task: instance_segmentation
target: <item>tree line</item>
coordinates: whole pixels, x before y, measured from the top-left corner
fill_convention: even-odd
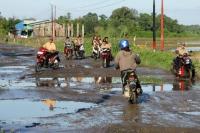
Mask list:
[[[60,24],[75,23],[81,23],[85,25],[85,35],[88,36],[92,36],[95,34],[112,37],[123,37],[129,35],[127,36],[147,37],[151,37],[152,35],[152,24],[153,18],[152,14],[144,13],[138,13],[138,11],[134,9],[131,9],[127,7],[116,8],[112,13],[111,16],[107,17],[106,15],[102,14],[103,15],[98,15],[95,13],[90,12],[83,16],[78,18],[74,19],[71,18],[71,14],[69,13],[63,16],[59,16],[56,21]],[[200,25],[183,25],[178,23],[178,21],[167,16],[164,16],[164,26],[165,30],[164,30],[166,38],[167,37],[187,37],[200,36]],[[15,18],[8,18],[8,19],[0,15],[0,35],[6,35],[9,31],[13,31],[14,27],[16,23],[20,22],[20,20]],[[160,36],[160,14],[156,14],[156,24],[157,36]]]

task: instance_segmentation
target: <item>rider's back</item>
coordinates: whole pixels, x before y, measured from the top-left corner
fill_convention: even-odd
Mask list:
[[[115,58],[115,64],[119,65],[119,67],[120,71],[127,70],[127,69],[131,69],[135,70],[137,65],[136,62],[136,56],[133,52],[129,51],[122,50],[118,52]]]

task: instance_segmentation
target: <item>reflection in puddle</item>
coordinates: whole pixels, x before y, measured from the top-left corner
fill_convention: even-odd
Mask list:
[[[71,80],[70,81],[74,82],[87,83],[93,83],[97,84],[106,83],[121,83],[121,78],[117,77],[73,77],[69,79]]]
[[[183,112],[184,114],[196,116],[200,116],[200,112]]]
[[[117,91],[122,90],[118,88],[120,87],[121,89],[121,78],[119,77],[73,77],[68,80],[70,82],[70,86],[74,86],[73,87],[77,86],[81,84],[82,85],[88,84],[101,85],[103,87],[112,89],[112,91]],[[193,83],[189,80],[176,80],[172,83],[167,83],[159,84],[149,83],[147,84],[143,83],[142,86],[143,91],[148,92],[166,91],[175,91],[179,90],[183,91],[184,90],[188,90],[192,89],[192,87]]]
[[[97,106],[95,105],[97,104],[81,102],[69,101],[57,101],[53,99],[44,99],[46,100],[38,101],[20,100],[0,100],[0,108],[1,106],[0,113],[0,120],[9,120],[24,119],[28,119],[36,117],[46,117],[53,116],[57,114],[68,114],[75,113],[81,109],[89,109]]]
[[[34,79],[35,78],[30,78],[22,80],[17,80],[8,78],[0,79],[0,87],[4,88],[5,89],[26,89],[38,87],[44,87],[69,88],[75,88],[80,90],[81,93],[85,93],[85,91],[81,91],[82,90],[85,90],[94,88],[98,88],[102,91],[110,91],[112,92],[121,91],[121,78],[119,77],[76,77],[56,78],[47,78],[37,77]],[[156,84],[152,83],[144,84],[146,83],[141,83],[143,91],[148,93],[151,92],[166,91],[164,92],[175,91],[181,91],[190,90],[194,88],[195,90],[195,86],[198,87],[196,84],[193,88],[193,84],[191,81],[187,80],[176,80],[172,83],[166,83],[160,84],[162,83]]]
[[[40,78],[36,77],[36,86],[39,87],[60,87],[61,85],[61,84],[58,78]]]

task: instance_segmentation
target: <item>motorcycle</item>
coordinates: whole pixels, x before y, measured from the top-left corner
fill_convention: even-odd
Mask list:
[[[122,71],[122,75],[123,79],[122,77],[123,85],[123,95],[130,100],[128,101],[133,104],[133,103],[137,103],[137,99],[143,92],[143,91],[140,84],[136,74],[135,75],[135,71],[131,69],[126,70]]]
[[[98,46],[94,46],[93,49],[92,56],[95,60],[99,58],[100,56],[100,47]]]
[[[71,44],[65,44],[64,51],[65,58],[69,60],[70,59],[72,59],[73,55],[73,49]]]
[[[85,46],[81,45],[79,46],[75,46],[75,55],[77,59],[84,59],[85,57],[84,52],[85,54],[84,47]]]
[[[182,78],[194,79],[195,75],[195,69],[192,63],[192,61],[190,57],[189,58],[188,54],[186,54],[181,57],[177,57],[173,60],[172,69],[173,73],[177,76],[175,77]]]
[[[101,50],[102,66],[105,68],[110,66],[111,56],[111,50],[107,48],[105,48]]]
[[[60,52],[56,51],[55,52],[50,54],[47,49],[41,47],[41,49],[40,47],[38,53],[37,51],[36,62],[35,71],[38,72],[43,68],[41,67],[47,68],[51,68],[55,69],[59,68],[59,64],[60,60],[58,54]],[[48,55],[48,59],[47,57]]]

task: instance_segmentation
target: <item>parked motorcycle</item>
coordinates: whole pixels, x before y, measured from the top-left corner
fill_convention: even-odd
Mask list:
[[[143,92],[143,91],[140,84],[136,74],[135,75],[135,71],[131,69],[127,69],[129,70],[125,70],[122,72],[123,82],[123,95],[130,100],[128,101],[133,104],[133,103],[137,103],[137,99]]]
[[[69,60],[70,59],[72,59],[73,55],[73,48],[71,44],[65,44],[64,51],[65,58]]]
[[[84,59],[85,57],[84,53],[85,55],[84,46],[82,45],[78,46],[75,46],[75,55],[77,59]]]
[[[175,77],[183,78],[194,79],[195,75],[195,69],[192,63],[192,61],[190,57],[189,58],[188,54],[186,54],[181,57],[179,57],[179,56],[174,59],[172,65],[172,69],[173,73],[177,76]]]
[[[48,50],[42,47],[41,47],[37,53],[36,62],[35,71],[38,72],[43,68],[41,67],[47,68],[51,68],[55,69],[59,68],[59,64],[60,60],[58,54],[60,52],[56,51],[53,53],[49,53]]]
[[[110,66],[111,56],[111,50],[107,48],[103,48],[105,49],[101,49],[101,54],[102,62],[102,66],[105,68]]]

